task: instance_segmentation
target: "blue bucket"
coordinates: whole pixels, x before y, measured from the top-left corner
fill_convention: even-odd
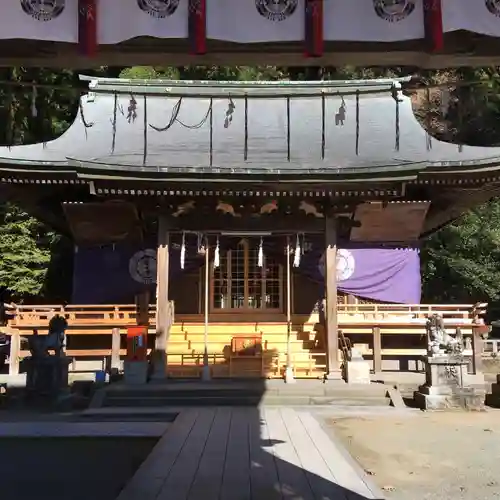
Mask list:
[[[101,384],[106,382],[106,372],[102,370],[98,371],[97,371],[95,375],[95,380],[97,384]]]

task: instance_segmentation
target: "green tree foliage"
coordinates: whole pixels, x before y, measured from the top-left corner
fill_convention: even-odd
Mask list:
[[[17,207],[7,203],[0,206],[0,288],[7,290],[17,300],[23,297],[37,295],[44,285],[45,278],[51,257],[51,246],[57,238],[47,227]]]
[[[469,303],[477,301],[494,301],[500,298],[500,200],[495,200],[487,204],[470,211],[459,220],[447,226],[435,234],[424,243],[422,250],[422,272],[425,298],[434,302],[452,302]]]

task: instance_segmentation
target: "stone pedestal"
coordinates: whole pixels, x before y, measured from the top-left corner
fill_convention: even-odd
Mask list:
[[[370,363],[364,360],[362,353],[358,347],[353,347],[351,351],[351,359],[344,364],[345,376],[346,382],[349,384],[370,384]]]
[[[47,357],[36,358],[30,357],[25,360],[27,373],[26,382],[26,388],[29,394],[48,397],[56,399],[68,395],[69,391],[69,383],[68,378],[69,366],[71,363],[71,359],[66,357],[47,356]]]
[[[484,407],[484,391],[471,386],[468,380],[467,367],[468,363],[462,356],[444,355],[430,356],[425,360],[426,368],[426,382],[414,395],[414,399],[416,403],[421,409],[430,410],[460,409],[475,410],[482,410]]]
[[[124,382],[127,384],[134,385],[147,384],[149,365],[147,361],[134,361],[124,360]]]
[[[370,375],[370,363],[361,358],[362,359],[354,359],[346,362],[346,382],[349,384],[371,384]]]
[[[497,378],[496,383],[492,384],[491,393],[486,395],[486,404],[494,408],[500,408],[500,375],[497,375]]]

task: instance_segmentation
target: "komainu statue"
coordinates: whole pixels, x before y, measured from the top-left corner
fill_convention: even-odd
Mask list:
[[[438,314],[434,314],[427,318],[426,327],[428,342],[428,355],[433,356],[445,354],[460,355],[463,353],[464,347],[463,337],[460,329],[456,329],[455,337],[447,333],[445,328],[443,318]]]

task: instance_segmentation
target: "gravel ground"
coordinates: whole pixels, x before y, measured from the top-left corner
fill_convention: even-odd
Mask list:
[[[134,473],[156,443],[156,439],[146,438],[70,438],[1,438],[0,443],[0,500],[114,500],[127,481]]]
[[[386,495],[387,499],[402,500],[491,500],[500,498],[500,409],[479,413],[452,412],[432,413],[410,411],[392,416],[389,412],[382,415],[368,415],[360,417],[339,417],[326,419],[327,426],[331,426],[346,447]]]

